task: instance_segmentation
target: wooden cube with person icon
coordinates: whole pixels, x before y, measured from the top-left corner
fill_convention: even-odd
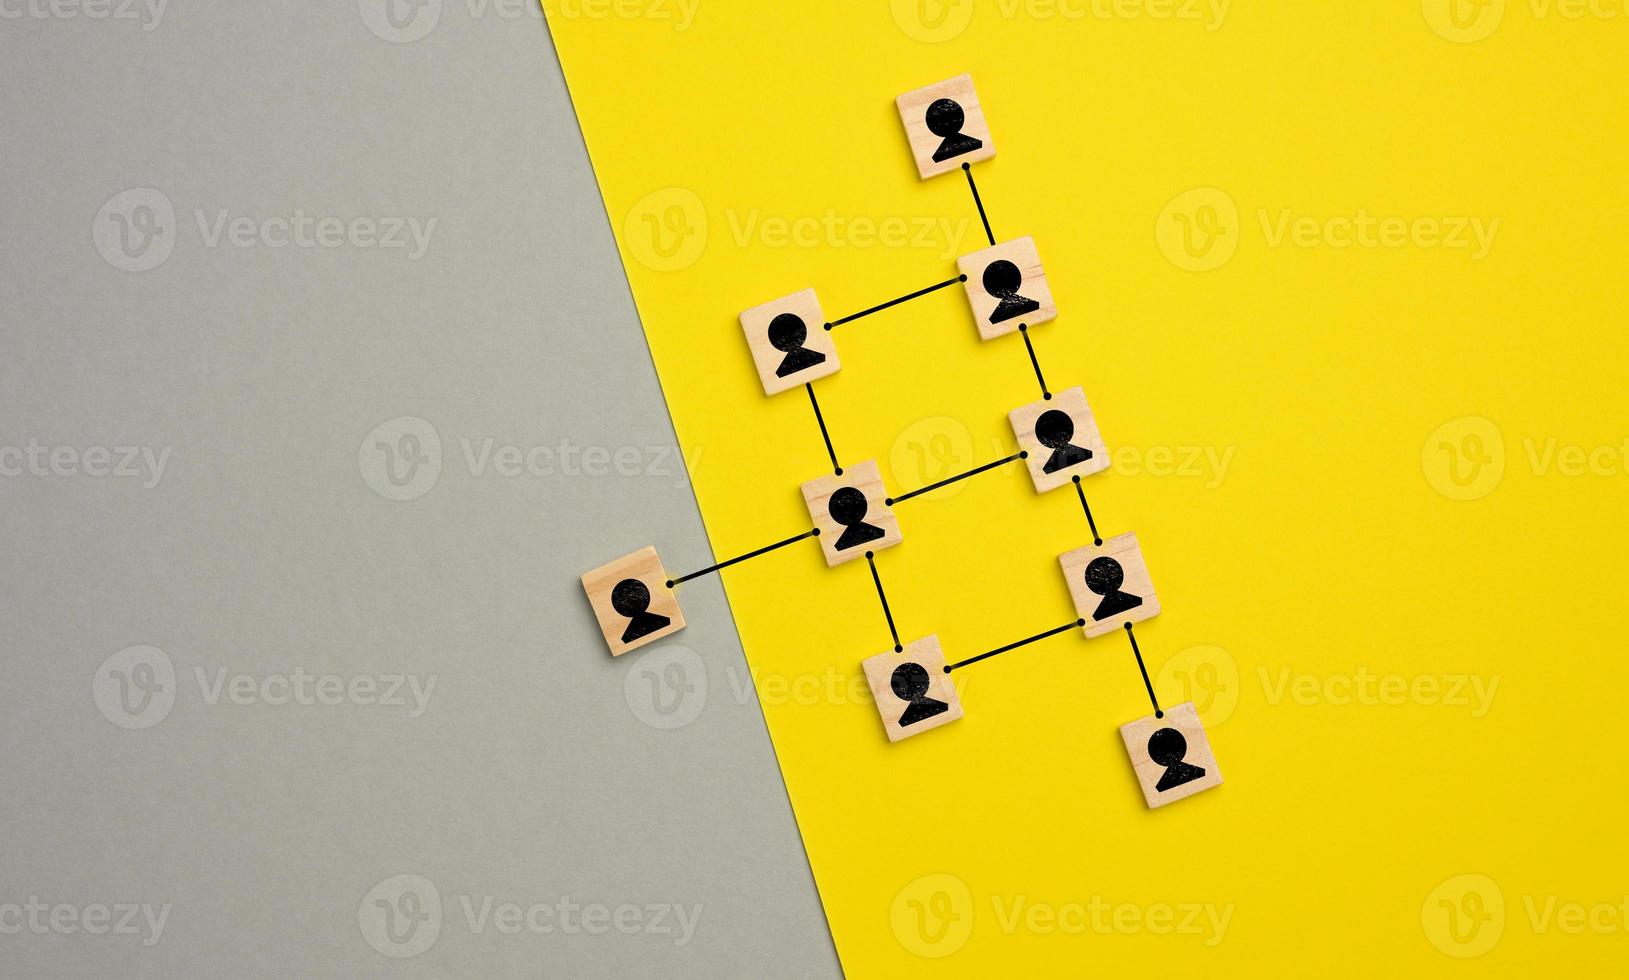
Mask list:
[[[902,535],[875,461],[867,461],[843,468],[838,474],[819,478],[802,484],[801,490],[815,526],[819,531],[818,539],[828,565],[832,567],[900,543]]]
[[[740,321],[766,394],[773,395],[835,373],[840,369],[835,343],[826,327],[821,306],[813,289],[807,289],[749,309],[740,314]]]
[[[1089,476],[1108,468],[1110,460],[1082,387],[1078,386],[1010,411],[1009,418],[1019,447],[1028,453],[1026,461],[1028,471],[1037,492],[1045,492],[1071,483],[1073,478]]]
[[[1127,533],[1106,540],[1100,545],[1089,545],[1060,556],[1060,563],[1079,616],[1084,622],[1083,631],[1087,637],[1095,637],[1158,615],[1160,606],[1135,533]]]
[[[1028,236],[998,244],[959,258],[957,263],[981,340],[988,340],[1056,319],[1057,311],[1034,240]]]
[[[582,575],[581,580],[605,640],[614,657],[678,632],[686,626],[676,595],[654,547],[647,547],[608,563]]]
[[[995,156],[995,146],[970,74],[963,74],[898,96],[896,103],[920,178],[925,179]]]
[[[1194,703],[1188,702],[1120,727],[1120,733],[1147,805],[1152,809],[1183,799],[1220,784],[1222,777]]]
[[[893,742],[942,726],[963,717],[963,710],[937,637],[931,635],[906,645],[900,653],[892,650],[864,660],[862,664],[889,741]]]

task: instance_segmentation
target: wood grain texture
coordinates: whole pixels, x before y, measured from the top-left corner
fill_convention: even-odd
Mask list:
[[[1086,477],[1107,469],[1110,464],[1109,455],[1082,388],[1078,386],[1055,394],[1051,400],[1040,400],[1012,410],[1008,415],[1019,447],[1029,454],[1025,462],[1036,491],[1042,493],[1070,484],[1075,476]],[[1047,468],[1059,451],[1042,441],[1036,434],[1036,421],[1049,411],[1061,412],[1068,417],[1074,429],[1067,439],[1067,446],[1091,452],[1090,458],[1072,462],[1073,455],[1059,457],[1060,465],[1048,473]],[[1063,447],[1062,452],[1068,455],[1072,451]]]
[[[832,334],[824,329],[825,319],[815,291],[811,288],[757,306],[740,313],[740,320],[765,393],[773,395],[835,373],[841,368]],[[800,343],[777,346],[771,338],[771,326],[783,313],[797,317],[804,327]]]
[[[943,173],[960,169],[963,163],[971,164],[994,157],[996,150],[970,74],[964,74],[899,95],[896,103],[920,178],[924,180]],[[957,132],[981,145],[937,160],[933,157],[943,149],[953,152],[961,147],[954,145],[947,147],[945,137],[929,129],[928,108],[941,99],[951,99],[961,108],[963,119]]]
[[[843,468],[843,474],[822,477],[803,484],[801,489],[815,526],[820,530],[819,541],[828,565],[834,567],[845,562],[863,557],[867,551],[879,551],[902,542],[902,534],[891,507],[884,503],[888,498],[876,461],[866,461]],[[866,507],[861,522],[883,532],[869,540],[859,541],[840,547],[849,528],[834,518],[831,512],[831,497],[843,488],[853,488],[863,495]],[[855,539],[871,533],[860,527]]]
[[[1079,616],[1085,621],[1084,632],[1087,637],[1097,637],[1121,628],[1126,624],[1144,621],[1159,614],[1160,606],[1135,534],[1130,532],[1105,540],[1102,546],[1089,545],[1060,556],[1060,563]],[[1122,579],[1116,588],[1106,588],[1100,593],[1088,586],[1086,571],[1097,558],[1109,558],[1119,566]],[[1141,600],[1133,605],[1131,599]]]
[[[958,270],[967,278],[963,283],[981,339],[988,340],[1014,332],[1022,325],[1030,327],[1056,319],[1057,311],[1034,240],[1028,236],[1007,241],[957,259]],[[1012,284],[1015,294],[1010,299],[1019,305],[1003,309],[1001,296],[987,288],[986,274],[998,262],[1007,262],[1017,267],[1017,281]]]
[[[610,562],[582,575],[581,580],[603,635],[612,655],[617,656],[683,630],[685,622],[676,594],[666,584],[668,577],[654,547],[647,547]],[[666,618],[669,622],[629,639],[624,640],[635,617],[618,610],[613,604],[613,593],[618,584],[628,580],[638,581],[648,591],[649,601],[643,614]]]
[[[1177,705],[1164,712],[1164,718],[1148,716],[1122,726],[1119,730],[1147,805],[1152,809],[1186,798],[1221,784],[1223,779],[1194,704],[1190,702]],[[1177,754],[1174,749],[1159,762],[1150,753],[1150,742],[1156,733],[1167,729],[1180,733],[1181,741],[1174,741],[1168,734],[1153,744],[1156,751],[1180,745],[1180,765],[1174,768],[1166,764]],[[1163,778],[1169,783],[1165,789],[1159,788]],[[1193,768],[1203,770],[1203,774],[1195,774]]]
[[[946,661],[936,636],[931,635],[907,644],[901,653],[888,651],[863,661],[862,665],[889,741],[896,742],[963,718],[963,709],[950,674],[945,671]],[[895,672],[904,664],[914,664],[922,670],[900,678],[900,687],[910,693],[912,683],[925,684],[925,689],[916,687],[922,693],[913,699],[900,697],[895,688]]]

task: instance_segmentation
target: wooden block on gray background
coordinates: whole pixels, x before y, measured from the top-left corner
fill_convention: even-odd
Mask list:
[[[965,74],[897,96],[896,102],[920,177],[924,179],[993,157],[996,153],[993,141],[970,75]]]
[[[685,623],[676,595],[666,584],[668,577],[653,546],[647,547],[581,575],[582,583],[612,655],[617,656],[682,630]]]
[[[1178,705],[1165,711],[1163,719],[1149,716],[1122,726],[1120,732],[1148,807],[1155,808],[1183,799],[1222,783],[1222,777],[1194,705],[1190,702]]]
[[[807,289],[744,311],[739,317],[766,394],[772,395],[838,372],[840,364],[831,333],[824,329],[825,319],[814,289]]]
[[[804,483],[801,488],[815,526],[821,530],[818,539],[828,564],[832,567],[863,556],[868,551],[878,551],[902,542],[902,534],[891,507],[885,502],[888,498],[876,461],[867,461],[844,468],[843,474],[823,477]],[[836,514],[832,505],[834,495],[837,499]]]
[[[1095,637],[1156,616],[1161,609],[1135,534],[1127,533],[1105,540],[1102,546],[1089,545],[1060,556],[1060,562],[1079,616],[1085,621],[1084,632],[1087,637]]]
[[[1009,418],[1020,448],[1028,452],[1026,465],[1037,492],[1045,492],[1071,483],[1074,476],[1086,477],[1108,468],[1111,460],[1081,386],[1057,393],[1049,400],[1040,400],[1010,411]]]
[[[950,674],[945,671],[946,662],[937,638],[931,635],[906,645],[902,653],[889,651],[865,660],[862,665],[889,740],[893,742],[942,726],[963,717],[963,710]]]
[[[967,278],[963,283],[981,339],[988,340],[1016,331],[1021,325],[1032,327],[1055,319],[1057,311],[1033,238],[1025,237],[1001,243],[959,258],[957,262],[959,272]]]

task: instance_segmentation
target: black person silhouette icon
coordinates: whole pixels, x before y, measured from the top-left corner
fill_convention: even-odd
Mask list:
[[[802,318],[792,313],[782,313],[775,317],[768,326],[767,337],[772,346],[786,354],[776,370],[776,376],[783,378],[827,361],[826,354],[803,347],[807,337],[807,326]]]
[[[1164,792],[1206,776],[1206,769],[1183,761],[1188,749],[1187,740],[1181,732],[1173,728],[1161,728],[1153,733],[1148,740],[1147,747],[1150,760],[1166,769],[1154,787],[1159,792]]]
[[[948,703],[929,697],[930,678],[926,669],[918,663],[906,662],[898,665],[893,671],[890,681],[891,688],[896,697],[910,703],[898,720],[900,727],[906,727],[943,713],[950,709]]]
[[[1018,291],[1022,284],[1022,273],[1017,265],[1005,259],[1000,259],[989,264],[983,272],[982,281],[985,291],[999,300],[997,307],[990,315],[989,319],[992,324],[999,323],[1039,310],[1041,304],[1036,300],[1019,295]]]
[[[1052,473],[1091,459],[1093,455],[1091,450],[1070,444],[1075,431],[1074,422],[1067,413],[1057,410],[1048,410],[1039,416],[1035,425],[1035,437],[1044,447],[1054,450],[1043,467],[1043,473]]]
[[[853,487],[844,487],[833,492],[828,503],[828,511],[832,519],[846,528],[833,546],[840,552],[883,537],[886,532],[881,528],[864,521],[869,506],[863,492]]]
[[[941,98],[930,104],[925,113],[925,122],[930,132],[943,140],[932,156],[933,161],[940,162],[975,151],[983,147],[983,141],[961,132],[966,120],[962,106],[953,99]]]
[[[1093,613],[1093,620],[1099,621],[1142,605],[1143,598],[1119,590],[1124,578],[1124,570],[1121,564],[1113,558],[1102,556],[1091,560],[1084,573],[1086,586],[1092,592],[1104,598]]]
[[[647,611],[652,597],[644,582],[632,578],[622,580],[612,589],[611,602],[613,609],[630,620],[621,637],[622,642],[629,643],[667,626],[672,622],[669,617]]]

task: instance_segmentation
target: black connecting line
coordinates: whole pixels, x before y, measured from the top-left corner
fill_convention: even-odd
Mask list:
[[[885,504],[890,506],[935,490],[1017,460],[1026,459],[1028,455],[1027,451],[1020,452],[980,466],[970,470],[896,497],[886,498]]]
[[[842,475],[843,470],[837,459],[828,431],[811,383],[806,383],[806,388],[835,474]]]
[[[867,551],[865,555],[876,589],[894,644],[894,652],[899,653],[903,650],[885,593],[874,560],[874,552]]]
[[[1026,347],[1036,378],[1043,393],[1044,400],[1049,400],[1053,397],[1046,384],[1033,344],[1027,332],[1027,325],[1020,324],[1019,330],[1024,340]]]
[[[1156,697],[1133,631],[1133,624],[1128,622],[1123,626],[1130,641],[1151,703],[1154,709],[1156,718],[1163,718],[1163,712]]]
[[[993,233],[972,174],[970,164],[963,162],[962,167],[965,174],[982,222],[990,246],[994,246],[996,242]]]
[[[944,669],[945,674],[955,670],[1070,630],[1082,627],[1086,624],[1082,618],[1077,620],[962,661],[947,665]]]
[[[817,527],[808,531],[731,559],[667,581],[666,585],[670,589],[679,584],[722,569],[738,563],[767,553],[804,539],[818,536],[820,532]]]
[[[859,312],[825,324],[824,329],[829,331],[838,326],[881,311],[952,285],[965,281],[966,276],[957,277],[941,282]]]
[[[1089,506],[1083,491],[1081,477],[1075,474],[1072,479],[1094,539],[1094,545],[1101,546],[1103,541],[1097,529]]]

